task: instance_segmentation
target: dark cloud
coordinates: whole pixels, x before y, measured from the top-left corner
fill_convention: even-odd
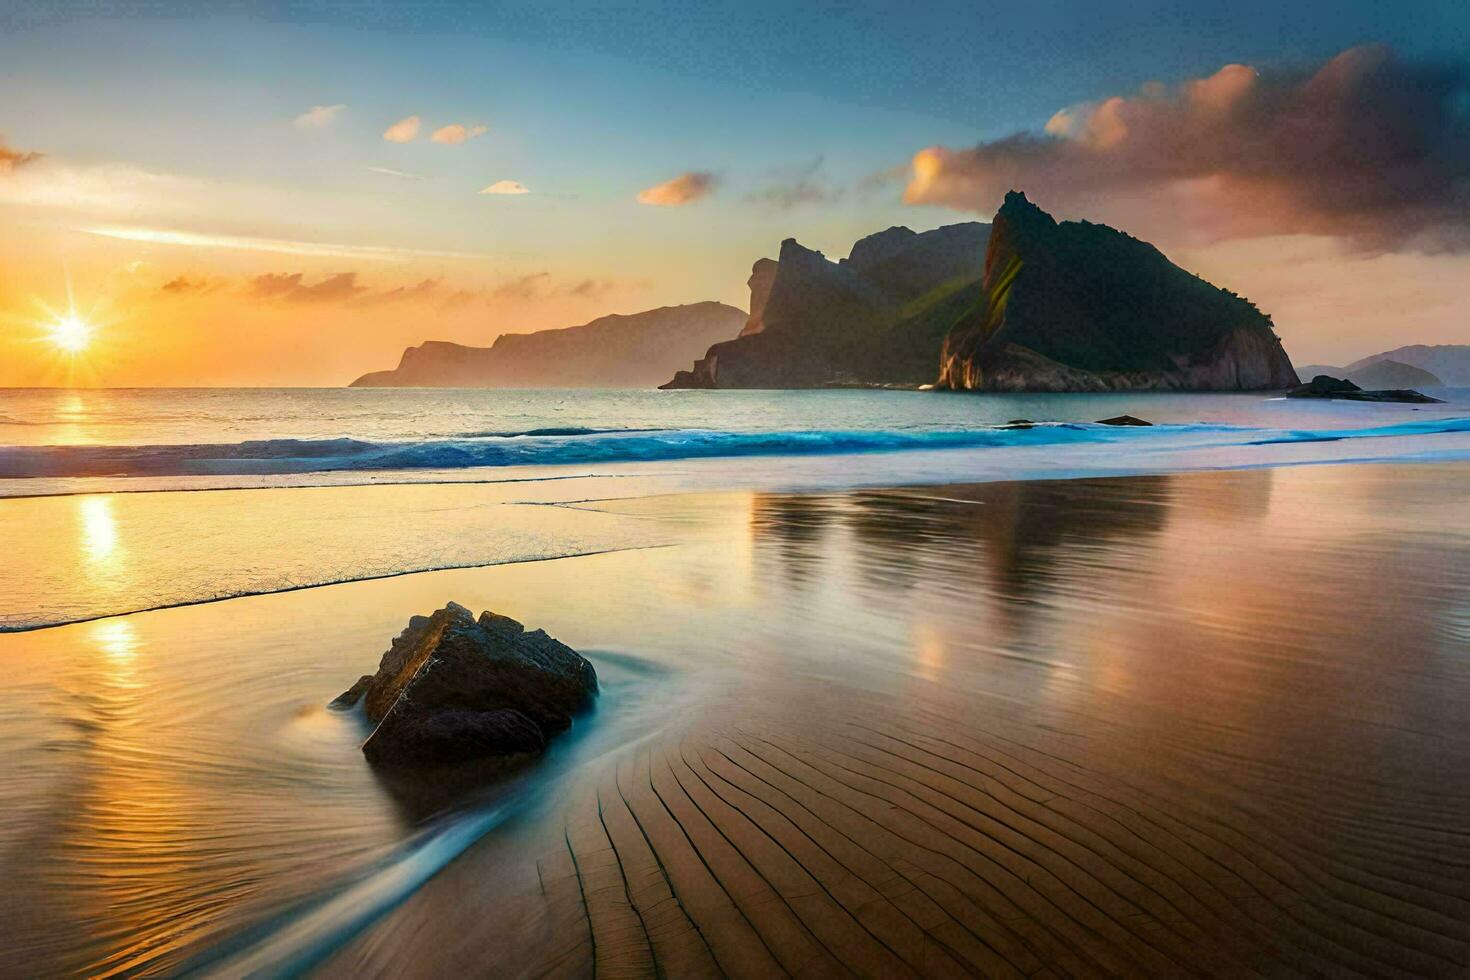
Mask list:
[[[1045,135],[1019,134],[959,151],[936,146],[916,154],[904,200],[990,213],[1013,186],[1060,210],[1132,207],[1152,229],[1200,230],[1215,237],[1308,232],[1345,237],[1366,248],[1470,248],[1470,63],[1407,63],[1382,46],[1353,48],[1309,70],[1259,72],[1239,64],[1170,90],[1153,83],[1134,96],[1112,98],[1060,112],[1047,124]]]
[[[43,154],[36,152],[27,152],[11,149],[1,136],[0,139],[0,174],[5,174],[42,158]]]
[[[804,167],[773,171],[768,184],[744,197],[749,203],[775,210],[785,210],[804,205],[818,205],[834,203],[842,198],[844,190],[831,184],[823,174],[823,159],[820,155],[812,162]]]
[[[365,288],[356,284],[357,272],[345,272],[331,275],[313,284],[305,283],[303,273],[267,273],[252,278],[247,285],[247,292],[258,298],[289,302],[314,302],[352,299],[365,292]]]

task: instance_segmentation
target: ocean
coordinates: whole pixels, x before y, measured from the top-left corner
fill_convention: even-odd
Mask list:
[[[344,483],[509,479],[526,467],[580,467],[742,457],[849,456],[941,449],[962,451],[955,463],[987,450],[1031,447],[1038,451],[1020,475],[1040,475],[1050,467],[1065,470],[1071,452],[1104,443],[1124,452],[1404,436],[1426,437],[1418,448],[1431,452],[1470,422],[1470,389],[1443,389],[1444,405],[1398,405],[1291,399],[1255,394],[972,394],[865,390],[765,391],[302,389],[0,389],[0,496],[103,490]],[[1119,429],[1090,423],[1130,413],[1156,423],[1152,429]],[[848,479],[861,480],[867,464],[852,462]],[[1007,425],[1018,419],[1042,423],[1029,429]]]
[[[1347,461],[1470,459],[1470,390],[1442,391],[1443,404],[1415,405],[1299,400],[1256,394],[985,395],[871,390],[782,391],[234,389],[26,390],[0,391],[0,520],[11,559],[0,566],[0,631],[28,629],[143,610],[425,570],[497,564],[658,545],[663,538],[627,521],[568,521],[560,505],[594,498],[720,490],[819,491],[865,487],[1124,475]],[[1126,413],[1149,420],[1151,427],[1112,427],[1095,421]],[[531,523],[507,505],[538,508]],[[329,487],[362,487],[353,495],[322,493]]]

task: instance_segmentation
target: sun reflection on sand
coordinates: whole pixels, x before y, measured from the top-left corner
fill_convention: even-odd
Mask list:
[[[947,664],[947,644],[944,635],[931,624],[924,622],[914,622],[911,631],[911,644],[914,655],[913,671],[921,678],[928,681],[938,680],[943,673]]]

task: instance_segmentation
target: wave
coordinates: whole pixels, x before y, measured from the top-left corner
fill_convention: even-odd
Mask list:
[[[545,429],[399,442],[378,442],[351,438],[255,440],[224,444],[0,447],[0,479],[52,478],[282,475],[342,471],[452,470],[509,466],[585,464],[754,456],[790,456],[1147,441],[1194,436],[1221,445],[1255,445],[1470,432],[1470,419],[1451,418],[1353,430],[1266,430],[1207,424],[1159,425],[1146,428],[1123,428],[1094,424],[1058,423],[952,430],[828,430],[747,432],[698,429]]]
[[[451,434],[451,438],[475,439],[482,438],[512,438],[546,436],[578,436],[634,432],[647,432],[668,431],[659,427],[642,428],[595,428],[572,426],[539,428],[519,431],[475,431]]]

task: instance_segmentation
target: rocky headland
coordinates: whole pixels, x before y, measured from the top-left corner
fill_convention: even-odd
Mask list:
[[[520,334],[504,333],[489,347],[474,347],[443,341],[429,341],[405,350],[396,369],[365,374],[351,383],[358,387],[653,387],[716,341],[734,337],[747,317],[741,310],[715,301],[652,309],[637,314],[605,316],[578,326]]]
[[[711,346],[690,370],[678,371],[664,388],[789,388],[880,385],[916,387],[933,381],[943,340],[956,319],[978,299],[988,225],[971,222],[920,233],[898,226],[857,241],[848,257],[836,262],[790,238],[783,242],[777,259],[762,258],[755,263],[750,280],[750,315],[739,336]]]

